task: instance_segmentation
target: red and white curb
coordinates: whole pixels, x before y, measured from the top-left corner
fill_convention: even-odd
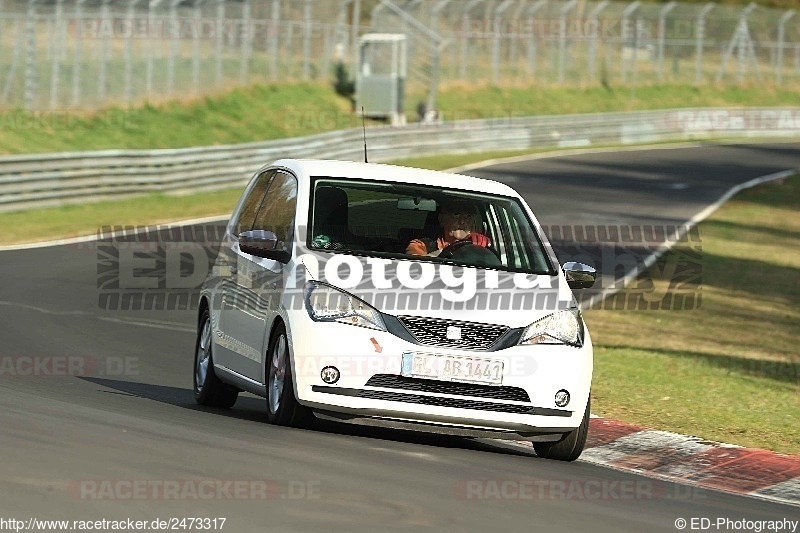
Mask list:
[[[579,460],[620,470],[633,472],[655,478],[678,482],[800,506],[800,456],[781,454],[766,450],[740,447],[664,431],[652,430],[608,419],[594,418],[590,421],[590,428],[586,447]]]

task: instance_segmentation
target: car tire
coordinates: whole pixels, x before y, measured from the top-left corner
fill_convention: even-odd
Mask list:
[[[284,324],[279,324],[274,331],[269,342],[266,361],[267,367],[266,399],[268,419],[271,424],[294,427],[310,427],[314,421],[314,416],[309,408],[299,404],[295,396],[292,370],[288,343]]]
[[[588,398],[583,419],[579,427],[563,436],[562,439],[556,442],[533,443],[534,450],[539,457],[550,459],[565,461],[574,461],[581,455],[586,443],[589,427],[591,398]]]
[[[213,361],[211,323],[209,311],[205,310],[199,323],[194,362],[194,368],[193,385],[195,398],[198,404],[215,407],[226,408],[232,407],[237,400],[239,391],[229,385],[224,383],[215,375]]]

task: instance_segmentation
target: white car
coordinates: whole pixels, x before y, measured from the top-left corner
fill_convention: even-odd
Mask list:
[[[248,184],[228,224],[216,263],[201,290],[193,384],[199,404],[230,408],[243,390],[266,398],[269,422],[284,425],[308,425],[318,418],[346,422],[468,436],[530,440],[539,456],[574,461],[584,448],[588,427],[593,359],[592,342],[570,289],[592,286],[595,270],[579,263],[560,265],[528,204],[511,188],[498,182],[461,175],[387,165],[319,160],[280,160],[261,169]]]

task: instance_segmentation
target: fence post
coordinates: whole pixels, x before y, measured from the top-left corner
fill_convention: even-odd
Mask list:
[[[5,22],[4,17],[0,17],[0,42],[1,44],[5,31]],[[0,0],[0,14],[5,12],[4,0]],[[3,48],[4,47],[0,46],[0,64],[2,64]]]
[[[796,44],[795,45],[795,56],[794,61],[795,75],[800,75],[800,43]]]
[[[36,61],[36,13],[35,4],[36,0],[28,0],[28,5],[25,28],[26,46],[26,63],[23,100],[25,109],[32,109],[36,100],[38,91]]]
[[[440,75],[441,62],[440,57],[443,49],[441,44],[435,42],[431,39],[430,48],[432,66],[431,81],[426,106],[427,110],[432,110],[436,109],[436,100]],[[452,0],[440,0],[433,8],[430,21],[430,27],[432,31],[438,34],[438,28],[439,24],[438,19],[440,13]]]
[[[670,11],[671,11],[675,8],[677,4],[675,1],[671,1],[660,10],[658,22],[659,28],[658,55],[658,81],[663,82],[664,72],[663,66],[664,62],[664,53],[666,33],[666,17]]]
[[[497,83],[499,79],[499,72],[500,54],[502,30],[501,25],[501,16],[509,7],[518,0],[505,0],[497,6],[494,11],[493,24],[492,47],[492,79],[494,83]]]
[[[125,100],[126,104],[131,105],[133,98],[132,91],[133,77],[132,72],[133,54],[132,50],[133,46],[133,41],[135,21],[135,7],[139,0],[130,0],[126,17],[128,28],[130,32],[125,40],[124,59],[125,64],[124,69],[124,84]]]
[[[471,0],[465,4],[462,10],[462,27],[461,50],[461,55],[460,78],[466,78],[467,72],[468,49],[469,43],[468,34],[469,36],[469,13],[472,8],[484,1],[485,0]]]
[[[520,24],[522,21],[522,14],[526,6],[527,0],[520,0],[517,8],[511,16],[515,24],[514,31],[509,35],[510,39],[509,50],[509,63],[515,78],[519,77],[520,70],[518,66],[519,49],[523,36],[528,29],[524,24]]]
[[[627,6],[624,10],[622,16],[622,49],[621,47],[622,55],[621,62],[622,60],[622,79],[623,83],[627,82],[628,76],[628,62],[625,56],[625,49],[627,42],[629,23],[629,19],[632,13],[638,9],[641,3],[639,0],[636,0]],[[634,35],[634,52],[635,54],[636,36]],[[634,34],[638,32],[638,28],[634,30]]]
[[[225,0],[218,0],[216,12],[216,22],[217,32],[215,38],[215,83],[217,87],[221,86],[223,74],[223,57],[224,31],[222,30],[225,26]],[[249,10],[249,0],[245,0],[244,6]],[[243,24],[248,24],[247,18],[243,17]],[[249,31],[253,29],[248,25],[247,30],[242,29],[242,31]]]
[[[548,0],[538,0],[535,4],[528,9],[527,16],[530,19],[531,27],[534,28],[528,42],[528,61],[531,74],[535,77],[537,65],[537,40],[535,20],[535,16],[538,11],[545,6]]]
[[[180,37],[180,28],[178,27],[177,14],[177,7],[181,0],[172,0],[170,7],[170,22],[176,26],[177,31],[175,32],[170,40],[168,49],[167,82],[167,94],[170,95],[174,92],[175,74],[175,64],[178,44],[178,40]]]
[[[751,2],[746,8],[744,8],[740,17],[740,41],[737,52],[738,72],[737,80],[741,84],[744,80],[744,75],[746,68],[746,62],[749,49],[752,44],[747,27],[747,18],[752,10],[754,10],[757,6],[756,4]]]
[[[361,0],[354,0],[353,5],[353,17],[350,30],[350,37],[352,60],[352,67],[351,72],[354,76],[359,66],[359,56],[358,43],[361,13]]]
[[[715,6],[714,2],[709,2],[698,11],[695,27],[697,32],[696,39],[696,62],[695,83],[699,85],[702,81],[703,54],[705,31],[705,18],[707,15]]]
[[[100,38],[100,49],[99,53],[100,57],[97,86],[97,105],[102,106],[106,98],[106,71],[109,52],[109,38],[97,36]],[[101,10],[101,24],[107,23],[109,19],[108,5],[111,0],[103,0]]]
[[[303,48],[302,76],[303,80],[308,80],[310,77],[310,62],[311,48],[312,28],[313,30],[312,16],[313,0],[305,0],[304,5],[304,25]]]
[[[724,51],[720,67],[716,77],[717,82],[721,81],[734,48],[737,48],[737,62],[738,66],[737,75],[737,79],[740,84],[743,82],[747,56],[752,57],[757,75],[760,82],[760,74],[748,28],[747,18],[752,11],[758,6],[752,2],[740,12],[736,29],[728,45]]]
[[[785,12],[781,17],[779,23],[777,58],[777,84],[782,85],[783,58],[785,35],[785,24],[796,12],[791,9]]]
[[[597,34],[589,37],[588,63],[589,77],[591,82],[594,82],[596,78],[596,51],[597,41],[601,38],[602,32],[600,29],[599,20],[599,14],[609,5],[609,0],[603,0],[590,12],[589,17],[590,27],[597,28]]]
[[[7,75],[5,81],[2,94],[2,102],[8,104],[9,102],[9,97],[16,74],[22,49],[25,45],[23,32],[21,32],[18,24],[12,24],[13,29],[12,38],[14,42],[14,48],[12,54],[11,64]]]
[[[78,29],[78,34],[74,42],[75,47],[74,51],[72,73],[72,86],[71,105],[76,108],[80,106],[81,94],[80,88],[81,78],[82,46],[83,42],[83,36],[80,28],[82,16],[82,5],[86,0],[76,0],[73,13]]]
[[[195,0],[193,8],[193,20],[192,43],[192,84],[193,92],[196,96],[200,94],[200,58],[201,36],[201,30],[202,6],[205,0]]]
[[[559,22],[560,20],[559,51],[558,80],[559,83],[563,83],[565,79],[566,45],[567,45],[567,22],[566,18],[568,14],[574,7],[577,3],[578,0],[570,0],[561,8]]]
[[[58,105],[58,94],[60,82],[60,62],[63,51],[63,0],[56,0],[55,9],[55,24],[52,62],[51,69],[50,102],[50,109],[56,109]]]
[[[281,4],[280,0],[272,0],[271,9],[271,22],[269,31],[270,37],[270,78],[273,80],[277,79],[278,73],[279,39],[281,8]]]
[[[164,34],[162,30],[159,35],[150,35],[149,42],[149,48],[147,56],[145,83],[145,94],[148,99],[152,98],[154,75],[154,68],[155,44],[158,39],[163,38]],[[153,11],[160,1],[161,0],[151,0],[148,4],[148,33],[153,30],[154,24],[154,15]]]
[[[240,83],[246,84],[249,77],[249,62],[251,53],[251,49],[253,37],[253,22],[251,19],[251,11],[250,0],[244,0],[242,11],[242,18],[248,29],[241,34],[241,53],[240,76]]]

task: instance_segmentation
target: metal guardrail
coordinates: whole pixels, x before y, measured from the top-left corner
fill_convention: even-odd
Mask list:
[[[140,150],[117,150],[9,156],[0,157],[0,212],[72,203],[80,203],[155,192],[204,191],[244,185],[258,168],[272,160],[285,157],[360,160],[363,156],[362,131],[357,128],[302,137],[236,145],[178,149]],[[800,108],[729,109],[695,108],[634,112],[503,118],[458,121],[426,125],[412,125],[401,128],[371,128],[367,130],[370,161],[381,161],[447,153],[462,153],[554,147],[577,147],[601,144],[632,144],[720,137],[800,136]]]

